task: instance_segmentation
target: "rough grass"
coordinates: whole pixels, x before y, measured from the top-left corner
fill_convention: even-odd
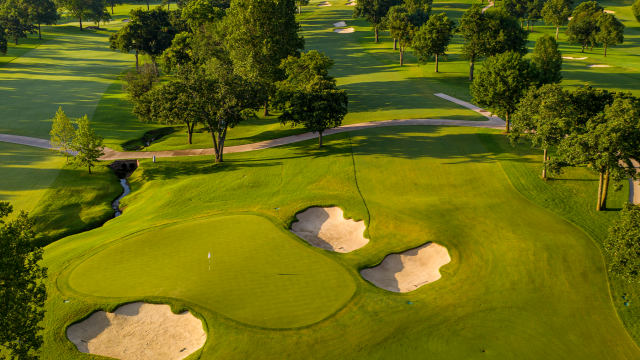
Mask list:
[[[100,228],[55,242],[46,248],[44,262],[50,269],[50,298],[47,304],[45,359],[71,359],[77,356],[72,344],[65,339],[65,327],[98,309],[111,309],[125,302],[139,300],[170,303],[174,310],[188,308],[203,317],[209,337],[200,358],[373,358],[418,358],[428,354],[444,359],[481,357],[538,359],[543,358],[637,358],[640,353],[622,326],[612,306],[602,254],[592,239],[576,226],[526,199],[508,182],[502,163],[476,134],[477,129],[427,126],[382,128],[328,136],[326,148],[320,149],[311,141],[250,153],[228,155],[226,164],[213,165],[207,157],[164,159],[156,164],[145,160],[131,179],[133,193],[124,200],[128,206],[123,215]],[[324,320],[303,328],[275,331],[228,319],[220,308],[183,298],[182,294],[199,288],[189,280],[175,293],[134,293],[130,285],[115,290],[122,297],[112,298],[84,295],[72,290],[65,280],[74,270],[77,258],[97,255],[107,288],[114,286],[107,273],[121,273],[121,263],[133,264],[118,248],[120,239],[146,233],[149,229],[186,220],[242,211],[263,213],[277,218],[276,227],[283,231],[294,219],[295,213],[315,205],[337,205],[346,209],[346,215],[367,221],[370,244],[354,252],[339,254],[313,248],[298,238],[285,239],[338,263],[357,282],[354,297],[341,309]],[[413,292],[398,295],[378,288],[360,278],[359,270],[379,263],[387,254],[411,248],[432,240],[447,247],[453,261],[440,269],[444,277]],[[171,243],[146,252],[152,255],[166,247],[177,249],[168,256],[204,256],[204,247],[190,255],[190,242],[198,239],[181,232]],[[246,224],[221,237],[243,244]],[[107,262],[109,248],[118,255]],[[620,197],[610,203],[619,208]],[[139,256],[141,265],[152,263]]]

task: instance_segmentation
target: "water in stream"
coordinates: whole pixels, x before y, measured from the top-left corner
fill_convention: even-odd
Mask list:
[[[125,196],[129,194],[131,190],[129,184],[128,184],[126,179],[120,179],[120,183],[124,190],[124,193],[119,197],[112,203],[112,208],[114,209],[115,213],[115,217],[121,216],[122,212],[119,208],[119,204],[121,199]]]

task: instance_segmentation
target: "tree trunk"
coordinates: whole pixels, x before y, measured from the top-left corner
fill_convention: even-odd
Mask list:
[[[395,37],[393,40],[393,50],[397,50],[397,40]]]
[[[322,132],[319,132],[319,147],[322,147]]]
[[[83,31],[82,20],[81,16],[79,19],[80,30]]]
[[[222,134],[219,135],[218,144],[219,152],[219,163],[223,162],[224,148],[224,143],[225,141],[227,128],[225,126],[225,128],[222,133]]]
[[[375,32],[375,43],[378,43],[378,29],[376,28],[374,32]]]
[[[546,168],[547,154],[547,150],[545,147],[544,152],[544,158],[543,163],[544,165],[542,173],[542,178],[545,179],[546,179]]]
[[[531,21],[527,20],[527,30],[529,30],[530,26],[530,22]]]
[[[136,64],[136,71],[139,71],[139,67],[138,56],[139,53],[137,49],[135,52]]]
[[[592,50],[594,46],[594,44],[592,44],[589,50],[589,51],[593,51]]]
[[[268,109],[268,101],[269,100],[265,101],[264,106],[264,116],[268,116],[270,115]]]
[[[602,195],[603,183],[604,173],[600,171],[599,182],[598,195],[596,211],[600,211],[601,209],[601,203]]]
[[[149,2],[147,2],[148,12],[150,9]]]
[[[18,39],[16,36],[14,39],[15,45],[18,45]]]
[[[583,42],[582,47],[582,51],[580,52],[584,53],[585,45]]]
[[[39,40],[41,40],[42,39],[41,34],[41,25],[42,24],[38,23],[38,28]]]
[[[298,13],[300,16],[301,12],[301,5],[298,5]]]
[[[167,10],[170,11],[170,7],[171,1],[169,0],[168,2],[168,6]]]
[[[89,174],[93,174],[91,172],[91,166],[88,166],[88,167]]]
[[[509,133],[510,129],[509,115],[508,112],[505,116],[505,119],[506,133]]]
[[[220,163],[221,159],[219,152],[218,144],[216,138],[215,132],[211,126],[212,125],[209,125],[209,129],[211,134],[213,143],[214,145],[215,157],[215,161],[216,163]]]
[[[112,5],[111,4],[112,16],[114,13],[114,8],[113,10],[114,6]]]
[[[195,122],[191,123],[187,122],[188,134],[188,144],[191,145],[192,143],[192,138],[193,130],[195,126]]]
[[[604,44],[604,57],[608,56],[607,55],[607,44]]]
[[[440,72],[438,70],[438,54],[435,54],[435,71],[436,73]]]
[[[556,40],[558,40],[559,32],[559,27],[557,27],[556,34]]]
[[[608,170],[605,175],[602,193],[601,206],[601,210],[606,210],[607,206],[606,205],[608,192],[608,188],[610,176],[610,172]]]
[[[474,77],[474,63],[475,62],[471,61],[470,69],[470,73],[469,80],[472,81],[473,81]]]
[[[152,63],[154,66],[156,76],[159,76],[159,72],[158,67],[155,60],[155,57],[151,56],[153,57],[151,57]]]
[[[400,66],[403,66],[403,52],[404,52],[401,48],[399,52],[400,54]]]

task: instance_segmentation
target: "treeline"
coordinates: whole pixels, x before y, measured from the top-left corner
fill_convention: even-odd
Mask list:
[[[496,6],[484,7],[476,3],[465,12],[458,25],[444,14],[431,15],[432,0],[363,0],[358,2],[353,12],[353,18],[363,17],[370,23],[375,34],[374,41],[379,42],[379,31],[388,30],[393,40],[393,49],[399,51],[399,64],[403,66],[405,50],[411,48],[421,65],[435,58],[435,71],[438,72],[438,58],[447,56],[448,47],[453,36],[457,34],[463,37],[462,58],[470,61],[470,80],[473,80],[474,64],[480,59],[511,51],[526,54],[526,46],[529,32],[533,30],[535,23],[541,20],[556,27],[556,40],[558,39],[560,27],[567,26],[568,42],[581,44],[583,53],[587,46],[603,45],[605,57],[609,46],[622,44],[624,40],[624,26],[611,12],[607,12],[594,1],[582,3],[573,10],[573,0],[504,0],[491,4]],[[635,16],[640,20],[640,0],[637,0],[633,7]]]
[[[216,162],[223,162],[224,145],[228,130],[247,119],[256,117],[256,111],[263,107],[265,116],[269,116],[269,108],[280,110],[279,120],[284,124],[301,125],[319,135],[319,143],[322,147],[322,134],[325,129],[339,126],[347,112],[348,98],[344,90],[337,89],[335,79],[327,74],[334,61],[314,50],[303,54],[304,38],[298,35],[300,26],[295,17],[297,9],[295,0],[287,0],[276,2],[265,0],[234,0],[226,10],[206,0],[192,0],[181,4],[177,10],[169,11],[159,7],[149,10],[138,9],[131,12],[131,21],[118,32],[110,37],[111,49],[136,53],[136,70],[125,73],[123,85],[128,100],[134,103],[133,113],[142,121],[156,121],[168,124],[181,124],[186,126],[190,145],[195,125],[200,124],[211,134]],[[139,54],[148,56],[151,64],[139,65]],[[160,67],[168,76],[160,82]]]

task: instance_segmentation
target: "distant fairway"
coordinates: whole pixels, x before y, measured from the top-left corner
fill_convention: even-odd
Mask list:
[[[335,312],[354,294],[355,283],[351,276],[336,263],[298,243],[263,217],[252,215],[236,215],[219,217],[180,224],[147,232],[124,241],[96,254],[80,264],[69,276],[69,285],[80,292],[97,296],[124,297],[153,295],[170,297],[192,302],[249,325],[273,328],[284,328],[308,325],[321,320]],[[207,253],[211,253],[211,266],[209,271]]]

